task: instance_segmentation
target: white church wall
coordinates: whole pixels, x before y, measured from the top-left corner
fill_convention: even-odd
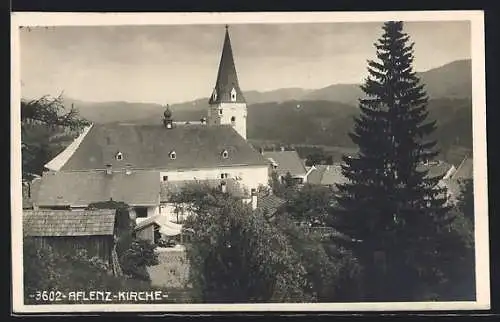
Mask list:
[[[259,185],[267,185],[269,176],[268,167],[266,166],[254,167],[247,166],[243,167],[223,167],[219,168],[203,169],[180,171],[160,171],[160,180],[163,180],[165,176],[168,177],[167,181],[208,180],[221,179],[221,174],[227,173],[229,178],[241,178],[241,184],[249,190],[253,188],[257,189]]]
[[[208,125],[218,125],[222,124],[233,125],[234,129],[244,138],[246,139],[246,133],[247,105],[244,103],[223,103],[214,105],[209,108],[208,121]],[[235,118],[234,122],[231,121],[233,117]],[[220,114],[219,110],[222,110],[222,114]]]

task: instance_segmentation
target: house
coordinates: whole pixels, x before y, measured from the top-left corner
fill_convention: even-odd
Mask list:
[[[111,124],[92,124],[65,150],[45,165],[47,172],[41,178],[40,190],[36,198],[35,206],[39,208],[74,209],[83,208],[93,202],[113,200],[125,202],[130,205],[136,218],[149,218],[160,214],[169,215],[165,192],[165,187],[181,186],[187,182],[226,180],[228,186],[235,183],[247,192],[268,185],[269,169],[266,159],[246,141],[246,127],[247,105],[238,81],[228,28],[227,27],[215,86],[208,102],[208,117],[194,122],[176,122],[168,106],[158,121],[158,125],[146,125],[115,123]]]
[[[25,210],[23,213],[23,235],[33,239],[38,246],[43,247],[51,247],[54,252],[75,254],[79,250],[85,250],[90,257],[96,257],[113,267],[114,238],[115,234],[115,210],[72,211],[64,210]]]
[[[158,209],[160,190],[159,172],[151,171],[142,171],[138,172],[128,171],[85,171],[71,172],[62,171],[45,173],[40,179],[38,190],[33,200],[34,209],[66,209],[73,210],[84,209],[93,203],[108,201],[124,202],[129,205],[132,217],[144,217],[151,216],[157,213]]]
[[[466,156],[460,163],[456,169],[451,175],[446,178],[442,179],[442,186],[446,188],[451,203],[455,204],[461,196],[462,192],[463,183],[467,180],[473,180],[473,156]]]
[[[137,238],[151,241],[153,243],[158,244],[160,239],[167,240],[181,235],[182,231],[182,225],[174,223],[169,220],[168,216],[164,216],[160,214],[145,218],[137,222],[135,229],[135,233]],[[179,240],[181,243],[183,242]]]
[[[302,184],[306,182],[308,173],[306,169],[305,164],[296,151],[286,151],[282,148],[281,151],[263,151],[262,153],[263,157],[267,159],[269,166],[272,171],[276,172],[281,181],[283,180],[288,173],[295,179],[297,183]]]
[[[342,184],[347,182],[347,178],[342,174],[341,164],[335,164],[333,165],[315,165],[310,168],[307,178],[307,183],[309,184],[326,186],[336,190],[336,184]]]

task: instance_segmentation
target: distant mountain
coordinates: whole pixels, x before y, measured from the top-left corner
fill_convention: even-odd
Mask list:
[[[421,78],[421,83],[425,84],[425,88],[430,99],[451,98],[466,99],[471,97],[472,89],[472,79],[471,60],[458,60],[440,67],[429,70],[425,72],[417,73],[417,76]],[[356,105],[359,99],[364,95],[358,84],[336,84],[310,92],[301,99],[308,100],[328,100],[341,102],[347,104]]]
[[[352,128],[354,115],[358,115],[357,100],[362,94],[358,84],[338,84],[315,90],[309,90],[297,88],[289,88],[265,92],[249,91],[244,93],[248,103],[248,138],[255,142],[279,142],[283,144],[301,144],[351,147],[352,143],[347,134]],[[419,74],[430,98],[429,107],[431,119],[436,120],[438,127],[435,138],[439,139],[439,145],[445,149],[450,146],[457,145],[470,148],[472,143],[471,66],[471,60],[460,60]],[[96,123],[127,122],[142,124],[160,124],[164,107],[159,104],[148,103],[114,102],[100,102],[96,103],[65,99],[66,105],[74,104],[79,110],[82,116]],[[176,121],[193,121],[207,115],[208,98],[202,98],[192,101],[170,105]]]
[[[299,144],[355,147],[347,134],[353,129],[353,118],[360,113],[357,108],[352,105],[328,101],[289,101],[282,103],[266,103],[250,105],[248,109],[248,121],[247,128],[248,138],[255,142],[288,144],[301,145]],[[436,120],[437,128],[433,139],[437,139],[440,147],[445,150],[454,145],[472,148],[472,104],[470,99],[449,99],[444,99],[429,100],[429,120]]]

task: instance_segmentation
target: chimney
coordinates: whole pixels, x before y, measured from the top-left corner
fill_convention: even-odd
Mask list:
[[[251,189],[251,204],[252,210],[256,210],[257,206],[257,192],[255,188]]]
[[[226,193],[227,191],[227,186],[225,181],[222,181],[221,184],[221,191],[222,193]]]
[[[264,149],[261,147],[260,149],[259,147],[259,151],[262,156],[264,152]]]
[[[106,173],[107,175],[111,175],[112,173],[112,165],[110,164],[106,164]]]
[[[130,175],[132,172],[130,163],[129,165],[128,163],[125,167],[125,173],[126,175]]]

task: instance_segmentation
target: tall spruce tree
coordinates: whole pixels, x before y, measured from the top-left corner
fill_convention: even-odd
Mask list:
[[[414,45],[403,31],[403,23],[390,21],[383,24],[383,36],[375,43],[377,60],[368,61],[368,77],[361,87],[366,97],[359,100],[360,115],[356,118],[353,132],[349,134],[352,140],[359,148],[358,156],[343,158],[343,173],[348,179],[347,183],[338,185],[339,191],[338,200],[340,207],[337,228],[359,241],[351,245],[353,251],[363,264],[365,273],[365,300],[413,300],[425,285],[435,285],[442,279],[441,264],[453,257],[454,241],[447,234],[452,219],[449,214],[443,189],[438,187],[439,177],[431,177],[422,165],[437,156],[436,142],[426,139],[436,128],[435,122],[427,120],[427,97],[424,88],[412,67]]]

